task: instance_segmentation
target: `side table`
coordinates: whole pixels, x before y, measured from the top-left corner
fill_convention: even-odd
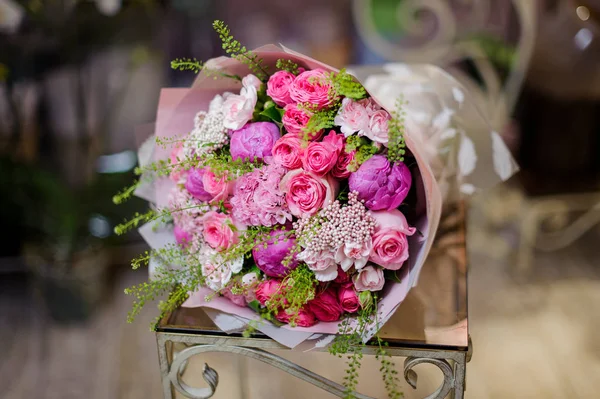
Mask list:
[[[471,356],[471,344],[468,332],[466,253],[464,206],[454,205],[445,209],[435,243],[421,274],[418,286],[412,289],[391,319],[383,327],[379,335],[390,345],[386,349],[391,356],[404,357],[404,378],[415,389],[418,377],[413,367],[423,362],[437,366],[443,374],[443,384],[426,399],[444,398],[450,395],[459,399],[464,397],[466,374],[466,365]],[[163,389],[165,399],[175,398],[176,391],[188,398],[201,399],[209,398],[214,395],[219,380],[217,372],[205,363],[203,377],[209,387],[200,388],[190,386],[181,379],[189,358],[211,352],[226,352],[245,356],[268,364],[316,386],[338,397],[344,397],[344,387],[288,360],[269,352],[271,350],[284,350],[288,348],[259,333],[246,338],[239,334],[227,334],[218,329],[201,308],[180,308],[170,314],[165,315],[156,327],[156,332]],[[365,355],[374,355],[376,347],[364,349]],[[357,394],[357,398],[368,399],[365,395]]]

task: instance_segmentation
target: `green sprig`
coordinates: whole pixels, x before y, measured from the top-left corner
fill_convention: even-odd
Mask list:
[[[276,63],[276,67],[281,70],[284,70],[291,73],[295,75],[298,75],[299,71],[299,65],[290,60],[284,59],[278,59]]]
[[[396,101],[396,108],[392,113],[392,117],[388,124],[388,133],[389,137],[387,158],[392,163],[404,161],[404,156],[406,152],[406,144],[404,139],[405,129],[405,124],[404,126],[405,118],[404,101],[402,97],[399,97]]]

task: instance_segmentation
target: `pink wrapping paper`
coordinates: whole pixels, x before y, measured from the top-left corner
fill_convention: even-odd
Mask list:
[[[417,220],[411,221],[423,235],[416,234],[409,238],[410,257],[407,263],[402,269],[401,283],[388,284],[378,307],[380,322],[385,322],[405,298],[409,291],[417,282],[418,276],[433,242],[441,214],[442,198],[437,184],[429,166],[421,155],[423,151],[416,141],[412,140],[408,129],[405,137],[407,146],[416,159],[420,175],[414,182],[417,187],[417,209],[421,211]],[[228,91],[237,93],[241,87],[239,82],[229,79],[214,79],[201,73],[189,89],[162,89],[157,116],[155,136],[160,137],[170,137],[187,134],[192,130],[194,118],[197,112],[208,109],[208,104],[215,95]],[[223,297],[215,297],[207,302],[204,298],[211,291],[207,288],[199,288],[182,306],[187,307],[206,307],[237,316],[245,320],[261,321],[258,328],[284,345],[292,347],[305,340],[315,333],[330,334],[337,334],[339,322],[320,322],[310,328],[284,326],[280,328],[271,326],[260,328],[266,325],[255,312],[248,308],[239,307]],[[337,70],[310,58],[287,49],[268,44],[254,51],[273,69],[277,59],[283,58],[291,60],[308,69],[321,68],[330,71]],[[242,76],[250,72],[246,66],[231,58],[220,57],[209,61],[207,65],[216,69],[222,68],[228,72]],[[156,205],[161,208],[167,205],[166,199],[173,183],[164,177],[155,183]],[[155,160],[166,159],[169,155],[170,150],[156,146],[154,153]],[[375,334],[378,326],[373,326],[366,339]],[[150,234],[147,229],[144,234]]]

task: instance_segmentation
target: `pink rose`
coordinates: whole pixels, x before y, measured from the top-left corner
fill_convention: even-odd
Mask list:
[[[354,161],[355,157],[356,151],[352,151],[348,153],[342,150],[339,155],[336,163],[331,170],[331,174],[334,178],[341,179],[345,179],[350,176],[351,172],[348,168],[350,164]]]
[[[227,249],[238,242],[238,232],[240,228],[234,225],[230,217],[224,214],[211,211],[206,214],[204,218],[204,224],[203,235],[206,242],[210,247],[218,251],[222,251]]]
[[[343,312],[343,310],[338,300],[338,297],[336,291],[333,287],[330,287],[319,293],[312,301],[308,302],[308,309],[313,312],[316,318],[321,321],[330,322],[339,320]]]
[[[280,190],[286,193],[286,201],[291,214],[297,217],[308,216],[312,216],[325,206],[326,206],[334,200],[337,194],[338,183],[332,178],[319,177],[312,173],[304,171],[300,169],[289,171],[282,179],[280,185]]]
[[[348,98],[344,98],[342,101],[342,105],[334,119],[334,125],[340,126],[342,133],[347,137],[357,132],[359,135],[363,135],[368,128],[369,124],[369,116],[365,107],[358,102]]]
[[[285,71],[278,71],[269,78],[267,85],[267,95],[272,98],[274,102],[278,105],[282,107],[286,106],[288,104],[293,102],[290,96],[290,87],[295,79],[296,77],[292,73]]]
[[[338,292],[338,299],[342,308],[344,312],[352,313],[357,312],[360,306],[359,299],[356,291],[352,284],[345,284],[339,287]]]
[[[304,138],[306,134],[308,134],[308,140],[317,140],[322,136],[323,131],[308,133],[303,132],[312,114],[309,112],[299,108],[296,104],[289,104],[284,107],[284,113],[282,117],[282,123],[288,133],[289,134],[297,137]]]
[[[371,252],[369,260],[389,270],[396,270],[400,269],[409,256],[409,249],[407,239],[407,235],[413,235],[417,229],[408,226],[405,216],[398,210],[387,211],[371,212],[376,222],[376,228],[373,237],[373,248]]]
[[[357,291],[380,291],[383,287],[385,282],[384,278],[383,269],[369,265],[360,270],[358,273],[353,276],[353,282],[355,287]]]
[[[339,265],[338,268],[338,273],[337,277],[333,280],[334,283],[339,284],[343,284],[349,282],[350,278],[347,272],[343,271],[341,267]]]
[[[213,197],[213,201],[216,202],[223,200],[225,200],[233,193],[234,181],[228,181],[226,173],[219,178],[211,171],[207,168],[203,176],[202,180],[205,191],[209,193]]]
[[[290,87],[290,98],[297,103],[308,103],[314,105],[319,109],[325,108],[331,105],[335,99],[331,94],[333,89],[326,71],[322,69],[316,69],[300,73],[295,79]]]
[[[281,285],[281,280],[273,279],[268,279],[259,284],[255,292],[256,298],[261,305],[265,306],[267,301],[271,299],[280,289]]]
[[[303,153],[302,162],[304,170],[311,172],[318,176],[322,176],[328,173],[333,167],[337,161],[339,150],[335,145],[324,141],[322,142],[311,142]]]
[[[175,165],[171,171],[169,177],[172,181],[176,183],[180,183],[185,180],[187,176],[187,172],[182,166],[178,165],[183,159],[182,157],[183,149],[183,142],[177,142],[172,150],[170,154],[170,164]]]
[[[279,164],[287,169],[296,169],[302,167],[302,157],[304,150],[301,139],[292,135],[287,134],[278,139],[272,149],[272,154],[274,162]]]
[[[366,136],[373,141],[387,146],[388,140],[388,123],[391,118],[390,114],[384,110],[378,110],[371,115],[368,127],[365,132]]]
[[[277,320],[284,323],[288,323],[292,320],[294,320],[296,326],[303,327],[310,327],[317,323],[316,322],[315,315],[311,312],[305,307],[303,307],[295,314],[290,314],[285,310],[280,310],[276,317]]]
[[[344,149],[345,145],[345,138],[343,134],[338,134],[334,131],[336,130],[331,130],[328,135],[324,137],[322,141],[325,143],[328,143],[334,146],[337,150],[341,152]]]
[[[223,125],[226,129],[237,130],[243,127],[246,123],[252,119],[253,114],[258,98],[258,94],[257,92],[260,87],[260,80],[253,75],[247,75],[242,81],[243,86],[239,95],[231,94],[228,95],[223,103],[223,110],[225,114]]]

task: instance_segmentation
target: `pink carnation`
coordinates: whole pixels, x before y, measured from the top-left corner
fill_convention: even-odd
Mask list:
[[[336,126],[340,126],[341,132],[347,137],[358,132],[358,135],[364,135],[369,126],[370,117],[365,107],[359,102],[345,97],[342,101],[342,105],[334,119],[334,123]]]
[[[292,73],[285,71],[278,71],[269,78],[267,85],[267,95],[272,98],[275,103],[280,106],[283,107],[293,102],[290,96],[290,88],[296,77]]]
[[[308,103],[313,105],[320,109],[326,108],[332,104],[334,100],[333,96],[331,94],[333,89],[326,71],[322,69],[313,69],[315,70],[305,71],[298,75],[290,87],[290,98],[297,103]]]
[[[233,196],[230,201],[234,218],[245,225],[260,226],[272,226],[278,224],[284,224],[292,219],[286,200],[285,192],[280,187],[280,182],[286,171],[281,165],[275,164],[270,164],[240,177],[236,183]]]

